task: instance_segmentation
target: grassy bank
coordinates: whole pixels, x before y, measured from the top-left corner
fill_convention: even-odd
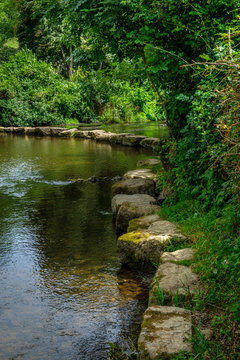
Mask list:
[[[239,220],[239,214],[237,205],[228,204],[221,209],[212,208],[208,211],[204,211],[200,202],[194,201],[183,201],[173,205],[166,205],[162,207],[160,215],[164,218],[179,225],[183,233],[189,237],[197,251],[196,256],[196,262],[193,269],[198,273],[201,283],[201,291],[192,298],[191,305],[191,311],[198,314],[194,338],[192,338],[194,353],[185,355],[181,354],[174,356],[173,359],[219,359],[223,360],[240,358],[240,328],[239,324],[240,318],[240,260],[239,255],[240,251]],[[207,339],[201,332],[201,321],[207,321],[210,329],[210,333]]]

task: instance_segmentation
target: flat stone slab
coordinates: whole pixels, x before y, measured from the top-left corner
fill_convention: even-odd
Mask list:
[[[110,143],[115,144],[122,144],[124,138],[130,136],[134,135],[130,133],[111,133],[110,136],[110,140],[109,138]]]
[[[74,134],[79,130],[76,128],[72,128],[74,129],[65,130],[60,133],[59,134],[59,135],[65,137],[63,136],[68,137],[74,136]]]
[[[126,179],[114,184],[112,187],[112,195],[114,196],[118,194],[127,194],[131,195],[138,194],[147,194],[151,196],[155,196],[155,182],[151,179]]]
[[[156,304],[157,302],[156,293],[158,292],[158,288],[162,291],[167,301],[177,294],[181,297],[188,297],[198,289],[198,279],[196,274],[192,271],[191,267],[189,267],[168,262],[160,265],[155,275],[155,277],[152,283],[149,296],[149,304]]]
[[[152,214],[154,215],[149,215],[134,219],[130,220],[128,230],[128,232],[136,231],[137,230],[148,229],[151,224],[157,221],[161,220],[160,216],[156,214]]]
[[[150,179],[156,181],[157,179],[157,178],[156,174],[151,171],[150,169],[146,168],[142,169],[138,169],[130,171],[129,171],[125,174],[124,174],[123,178],[126,179]]]
[[[173,252],[164,252],[161,257],[160,261],[163,263],[170,262],[174,262],[187,261],[194,260],[194,256],[195,252],[194,249],[190,248],[187,248],[183,249],[177,250]]]
[[[180,231],[175,224],[165,220],[160,220],[153,223],[148,227],[148,231],[155,234],[168,236],[172,238],[176,237],[178,238],[185,239],[185,237]]]
[[[159,165],[161,162],[160,160],[153,158],[149,158],[147,159],[143,159],[137,162],[137,167],[150,167],[155,165]]]
[[[192,335],[191,311],[176,307],[160,306],[151,306],[145,311],[141,328],[141,332],[138,341],[138,348],[142,357],[140,359],[150,359],[155,360],[160,359],[161,356],[169,359],[174,354],[178,353],[179,351],[188,352],[192,350],[190,342],[188,340]]]
[[[132,195],[122,194],[116,194],[112,199],[112,213],[116,215],[123,203],[128,204],[133,206],[137,208],[138,207],[150,206],[152,204],[156,204],[156,202],[155,198],[149,195],[145,194],[136,194]]]

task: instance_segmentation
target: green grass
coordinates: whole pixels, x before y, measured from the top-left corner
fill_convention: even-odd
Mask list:
[[[176,360],[187,359],[209,359],[233,360],[240,358],[240,256],[240,242],[239,227],[240,219],[238,205],[227,204],[221,209],[217,209],[213,207],[210,211],[206,212],[202,209],[201,203],[190,201],[182,201],[175,205],[161,207],[160,216],[177,224],[185,235],[191,239],[194,248],[196,248],[196,262],[193,269],[198,273],[201,283],[202,290],[197,293],[191,298],[190,302],[183,305],[183,306],[192,310],[210,314],[213,319],[211,324],[212,334],[209,340],[206,340],[200,331],[195,331],[194,335],[191,341],[193,345],[193,354],[179,354],[171,358]]]

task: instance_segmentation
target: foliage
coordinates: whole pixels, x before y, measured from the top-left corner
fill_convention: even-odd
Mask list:
[[[18,14],[16,8],[16,4],[14,0],[1,0],[0,5],[0,49],[6,42],[6,41],[14,37],[16,33],[16,26],[18,19]]]
[[[4,126],[24,126],[45,125],[63,123],[65,118],[76,117],[80,118],[83,113],[83,107],[80,89],[77,84],[69,83],[60,76],[52,66],[40,61],[28,50],[21,50],[14,56],[10,57],[9,61],[3,64],[0,68],[0,76],[1,80],[0,91],[0,123]]]
[[[191,97],[195,92],[197,79],[192,79],[193,69],[181,66],[192,61],[192,59],[198,60],[200,55],[211,49],[218,33],[235,17],[235,12],[238,7],[238,1],[234,0],[226,2],[225,0],[192,2],[187,0],[176,1],[170,0],[164,0],[160,2],[155,0],[123,0],[119,1],[111,0],[104,0],[100,2],[96,0],[88,0],[80,2],[75,0],[70,0],[65,11],[77,13],[73,20],[84,25],[84,33],[94,32],[94,36],[104,38],[111,52],[120,57],[141,58],[144,71],[151,84],[157,93],[165,113],[165,117],[172,134],[176,139],[180,135],[179,131],[185,126],[186,117],[191,107]]]

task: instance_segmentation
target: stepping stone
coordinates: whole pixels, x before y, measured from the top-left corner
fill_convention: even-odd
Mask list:
[[[51,127],[51,136],[56,136],[60,134],[62,132],[68,130],[67,128],[59,127]]]
[[[155,181],[156,183],[157,179],[157,175],[151,171],[152,170],[145,168],[147,169],[138,169],[127,172],[123,177],[125,179],[150,179]]]
[[[23,127],[13,127],[12,133],[13,132],[15,134],[24,134],[25,132],[25,128]]]
[[[128,136],[132,136],[134,134],[128,133],[111,133],[110,138],[110,143],[117,144],[122,144],[124,138]]]
[[[158,147],[160,143],[160,139],[158,138],[151,137],[153,138],[151,138],[147,137],[141,141],[141,145],[142,147],[151,148],[154,150]]]
[[[115,216],[118,212],[122,204],[128,204],[136,207],[137,208],[145,207],[150,207],[152,203],[153,204],[157,204],[155,198],[149,195],[145,194],[136,194],[132,195],[122,194],[116,194],[112,199],[112,211]],[[139,216],[143,216],[145,214],[143,214]]]
[[[154,267],[153,263],[159,263],[160,257],[162,253],[166,248],[169,243],[170,237],[162,235],[157,235],[142,231],[132,231],[134,232],[126,233],[119,237],[117,242],[119,259],[121,263],[133,268],[140,268],[145,269],[151,271]]]
[[[141,217],[141,216],[153,214],[154,212],[159,211],[159,207],[156,204],[156,200],[152,196],[144,194],[138,194],[130,195],[122,194],[118,194],[113,197],[112,202],[112,211],[116,218],[116,232],[120,234],[126,232],[128,227],[129,221],[135,218]]]
[[[160,216],[156,214],[152,215],[149,215],[138,218],[129,221],[128,232],[130,232],[138,230],[146,229],[153,223],[157,221],[161,220]]]
[[[117,194],[127,194],[131,195],[138,194],[147,194],[151,196],[155,196],[155,182],[151,179],[126,179],[114,184],[112,187],[112,195],[114,196]]]
[[[74,136],[74,134],[79,130],[75,128],[72,129],[66,130],[65,130],[58,134],[61,136],[69,137]]]
[[[74,137],[79,138],[90,139],[90,136],[87,134],[90,132],[86,131],[76,130],[74,133]]]
[[[145,136],[130,135],[126,135],[128,136],[123,137],[122,141],[122,145],[129,146],[138,146],[142,140],[146,138]]]
[[[178,229],[176,225],[168,221],[164,220],[160,220],[153,223],[149,226],[147,231],[151,233],[154,233],[160,235],[166,235],[172,238],[176,237],[178,238],[185,239],[185,236],[181,234],[180,230]]]
[[[191,311],[176,307],[160,306],[151,306],[145,311],[141,328],[141,332],[138,341],[138,348],[142,359],[147,359],[156,360],[164,357],[164,359],[171,359],[171,355],[178,353],[179,351],[188,352],[192,350],[189,340],[192,335]]]
[[[195,253],[194,249],[190,248],[187,248],[183,249],[177,250],[173,252],[167,252],[163,253],[160,260],[162,263],[171,262],[187,261],[194,260],[194,253]]]
[[[191,267],[189,267],[168,262],[160,265],[156,273],[151,286],[149,297],[149,304],[157,304],[156,292],[158,292],[158,288],[162,291],[164,295],[166,300],[169,300],[177,294],[181,297],[188,297],[195,292],[198,288],[198,279],[196,274],[192,271]]]
[[[150,158],[148,159],[144,159],[137,162],[137,167],[150,167],[155,165],[159,165],[161,163],[160,160],[154,158]]]

